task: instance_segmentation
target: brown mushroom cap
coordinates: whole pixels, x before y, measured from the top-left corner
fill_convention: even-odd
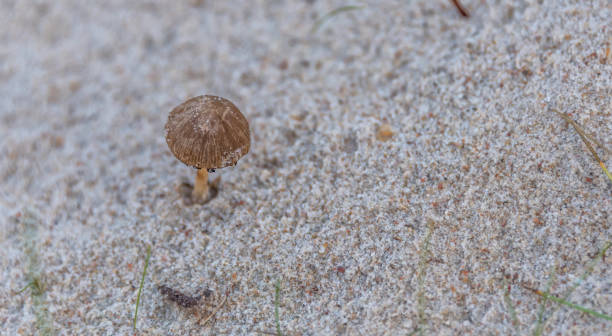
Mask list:
[[[233,103],[226,99],[214,96],[206,95],[192,98],[174,108],[170,113],[165,127],[166,131],[166,141],[171,151],[179,160],[188,165],[200,169],[215,169],[235,165],[240,158],[248,153],[250,146],[250,133],[248,121]]]

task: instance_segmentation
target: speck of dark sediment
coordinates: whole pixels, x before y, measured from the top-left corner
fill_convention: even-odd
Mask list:
[[[196,296],[190,296],[164,285],[160,285],[158,288],[161,294],[165,296],[168,300],[172,301],[181,306],[185,308],[189,308],[197,305],[202,297],[202,295]],[[212,294],[212,290],[207,289],[202,293],[207,298]]]

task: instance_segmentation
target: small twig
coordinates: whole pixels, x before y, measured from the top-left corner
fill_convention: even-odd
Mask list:
[[[148,266],[151,253],[151,247],[149,244],[147,247],[147,253],[145,262],[145,266],[143,272],[139,288],[137,296],[135,311],[133,322],[133,330],[136,330],[136,326],[138,311],[140,300],[141,294],[144,284],[144,282]]]
[[[459,12],[463,17],[469,17],[469,13],[465,10],[459,2],[458,0],[451,0],[451,1],[455,6]]]
[[[215,309],[204,321],[201,325],[203,326],[219,311],[225,303],[229,295],[229,291],[230,290],[226,291],[226,294],[223,300]]]

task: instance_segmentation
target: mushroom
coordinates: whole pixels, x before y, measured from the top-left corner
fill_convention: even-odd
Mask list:
[[[167,145],[176,158],[187,165],[198,169],[192,194],[192,198],[200,203],[207,201],[209,197],[208,172],[213,172],[217,169],[235,165],[240,158],[248,153],[250,146],[250,133],[248,121],[235,105],[227,99],[209,95],[203,95],[188,100],[174,108],[170,113],[165,127]]]

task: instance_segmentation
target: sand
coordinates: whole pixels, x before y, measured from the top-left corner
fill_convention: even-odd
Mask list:
[[[362,8],[341,13],[311,32],[316,20],[339,6],[355,4],[340,1],[113,1],[0,2],[0,324],[7,335],[57,334],[64,335],[237,335],[276,334],[275,300],[278,285],[278,320],[282,335],[396,335],[412,333],[438,335],[485,335],[536,334],[609,335],[612,322],[551,302],[545,303],[529,287],[561,297],[586,274],[567,300],[599,312],[612,314],[611,258],[597,258],[612,236],[612,186],[574,129],[551,109],[566,113],[612,150],[612,7],[609,1],[461,1],[472,16],[464,19],[449,1],[367,1]],[[168,111],[188,98],[203,94],[223,96],[237,105],[251,123],[251,151],[235,166],[210,174],[220,188],[217,196],[205,205],[189,205],[185,196],[196,172],[172,157],[163,135]],[[152,253],[140,302],[137,331],[133,333],[133,314],[148,245]],[[597,147],[601,159],[611,168],[612,155]],[[174,302],[162,287],[183,293]],[[202,295],[190,308],[176,303],[189,301]]]

